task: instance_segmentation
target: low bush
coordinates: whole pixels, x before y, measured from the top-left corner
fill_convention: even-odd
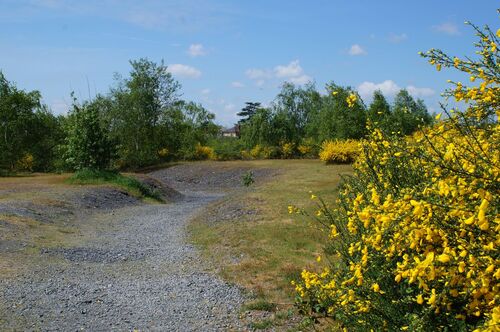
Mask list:
[[[194,159],[199,160],[205,160],[209,159],[212,160],[216,160],[217,157],[215,153],[213,148],[209,146],[204,146],[198,143],[195,147],[194,158]]]
[[[360,148],[359,141],[354,140],[336,141],[328,140],[323,142],[321,146],[321,150],[319,154],[320,159],[328,164],[337,163],[350,163],[356,160],[360,152]]]
[[[144,184],[138,180],[132,177],[123,175],[117,172],[113,171],[94,170],[88,169],[83,169],[74,173],[67,181],[69,184],[93,185],[102,184],[111,184],[120,187],[135,196],[143,198],[150,198],[158,201],[162,201],[160,193]]]
[[[290,142],[282,142],[280,145],[279,150],[280,148],[281,157],[285,159],[291,158],[294,156],[295,152],[295,144]]]

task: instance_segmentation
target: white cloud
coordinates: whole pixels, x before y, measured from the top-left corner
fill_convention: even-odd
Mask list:
[[[242,88],[246,86],[242,83],[237,81],[235,81],[231,83],[231,86],[235,88]]]
[[[373,94],[376,90],[380,90],[384,95],[388,97],[392,97],[396,95],[402,88],[395,83],[394,81],[390,80],[386,80],[380,83],[376,83],[367,81],[363,82],[359,85],[357,89],[360,96],[364,99],[368,100],[372,98]],[[423,97],[428,97],[433,95],[436,93],[433,89],[425,87],[419,88],[412,85],[408,85],[405,89],[414,97],[418,98]]]
[[[391,33],[389,36],[389,41],[393,43],[400,43],[408,39],[408,37],[406,33],[398,34]]]
[[[268,70],[260,69],[249,69],[244,73],[251,79],[267,79],[272,77],[272,72],[271,74]]]
[[[433,29],[438,32],[450,35],[458,35],[461,33],[460,32],[457,25],[453,23],[447,22],[446,22],[439,25],[433,26]]]
[[[201,71],[191,66],[186,65],[182,64],[172,64],[168,65],[167,71],[171,73],[180,77],[191,78],[199,78],[201,75]]]
[[[307,83],[313,80],[312,79],[310,76],[304,74],[304,75],[299,76],[297,77],[293,77],[289,79],[290,82],[295,84],[298,85],[302,85]]]
[[[203,56],[207,54],[207,52],[203,45],[201,44],[191,44],[187,52],[191,57],[194,57]]]
[[[256,86],[261,87],[266,83],[266,80],[272,79],[276,79],[285,80],[298,85],[304,84],[312,80],[311,77],[305,74],[303,69],[300,65],[299,60],[294,60],[285,65],[278,65],[273,68],[273,70],[265,69],[248,69],[245,73],[247,77],[255,81]]]
[[[355,44],[351,46],[348,52],[349,54],[354,56],[361,55],[366,55],[367,53],[359,44]]]
[[[427,97],[431,96],[435,94],[435,92],[433,89],[424,87],[423,88],[419,88],[412,85],[410,85],[406,87],[406,88],[411,95],[415,97]]]
[[[288,65],[282,66],[284,65],[279,65],[274,68],[274,72],[276,76],[276,77],[280,78],[283,77],[288,78],[292,78],[300,76],[303,74],[303,70],[299,63],[299,60],[293,60],[295,61],[291,61]]]
[[[384,95],[388,96],[392,96],[396,94],[400,89],[400,88],[394,81],[390,80],[386,80],[380,83],[376,83],[367,81],[361,83],[357,88],[358,92],[363,99],[367,99],[371,98],[373,94],[376,90],[380,90]]]
[[[206,95],[210,94],[211,90],[207,88],[202,90],[201,89],[201,93],[202,95]]]

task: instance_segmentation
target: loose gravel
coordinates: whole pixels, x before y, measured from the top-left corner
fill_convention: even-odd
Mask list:
[[[99,331],[209,331],[246,330],[238,318],[240,307],[245,298],[237,287],[229,285],[210,272],[210,267],[204,262],[195,248],[186,241],[186,225],[189,219],[209,203],[222,197],[218,190],[238,186],[244,169],[226,174],[213,169],[203,170],[181,165],[171,169],[154,172],[151,176],[180,191],[184,196],[174,203],[149,205],[130,201],[131,206],[117,208],[111,211],[103,209],[84,223],[88,226],[82,234],[84,239],[76,247],[42,248],[38,262],[26,274],[14,279],[0,278],[0,331],[74,331],[78,330]],[[92,196],[83,200],[84,204],[100,205],[101,201]]]

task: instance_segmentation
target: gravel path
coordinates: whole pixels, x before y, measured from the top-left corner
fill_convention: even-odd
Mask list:
[[[196,191],[186,191],[187,187],[179,188],[186,196],[176,203],[164,205],[151,205],[141,204],[122,208],[112,211],[103,211],[93,216],[82,230],[83,239],[77,246],[42,250],[42,258],[29,272],[17,279],[0,279],[0,330],[59,331],[131,331],[135,329],[142,331],[209,331],[244,330],[238,319],[239,309],[244,299],[238,288],[229,285],[211,273],[195,248],[187,243],[185,226],[188,220],[207,204],[221,197],[219,193],[212,191],[200,191],[201,187],[197,186]],[[158,172],[160,180],[171,172],[181,172],[175,170]]]

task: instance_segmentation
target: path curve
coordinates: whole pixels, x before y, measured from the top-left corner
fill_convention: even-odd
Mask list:
[[[186,225],[189,219],[209,203],[221,197],[221,193],[187,192],[184,199],[173,204],[132,206],[94,216],[83,232],[84,240],[75,247],[48,250],[42,254],[48,259],[21,277],[13,280],[0,280],[0,293],[4,302],[4,317],[0,318],[0,330],[69,331],[83,330],[96,331],[133,331],[204,331],[243,330],[237,316],[244,298],[238,288],[227,284],[212,273],[195,248],[186,241]],[[166,173],[160,172],[158,178],[164,177]]]

